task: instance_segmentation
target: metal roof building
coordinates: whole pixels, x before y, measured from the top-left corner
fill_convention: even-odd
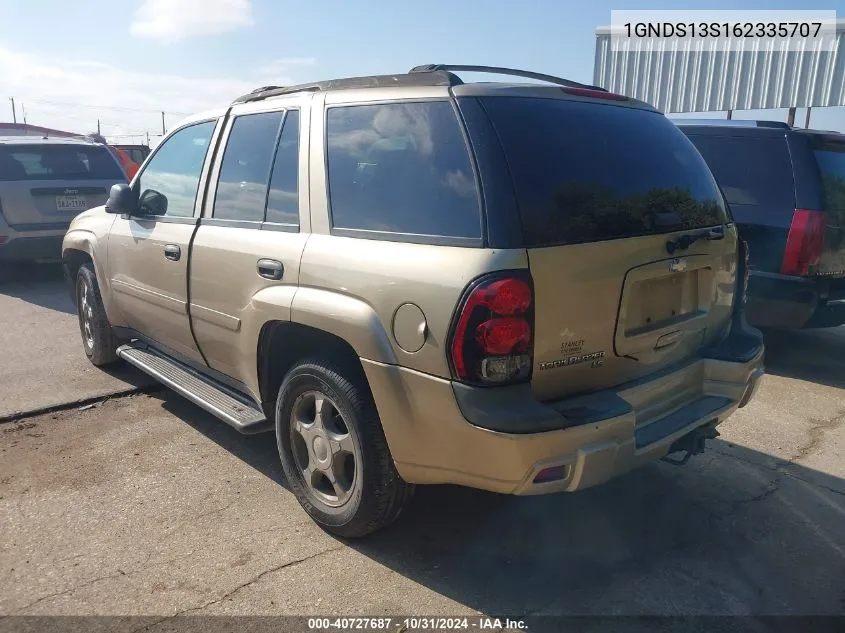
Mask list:
[[[666,40],[642,40],[613,45],[610,26],[596,29],[594,84],[615,92],[646,101],[665,113],[676,113],[828,106],[845,106],[845,19],[836,22],[836,43],[834,51],[809,50],[801,52],[784,52],[756,39],[741,51],[713,50],[705,40],[696,40],[683,50],[667,50]]]

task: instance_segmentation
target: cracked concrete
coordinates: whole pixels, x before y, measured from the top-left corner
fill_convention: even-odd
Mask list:
[[[340,545],[291,561],[284,563],[263,571],[251,579],[239,585],[218,598],[209,601],[202,605],[182,610],[176,613],[173,617],[189,614],[195,614],[220,603],[263,579],[265,577],[278,571],[292,567],[339,550],[344,546]]]
[[[834,430],[842,425],[845,420],[845,412],[840,412],[835,416],[825,420],[810,419],[810,426],[807,431],[809,438],[805,445],[800,446],[797,452],[789,458],[789,461],[796,462],[803,460],[817,452],[822,445],[828,431]]]

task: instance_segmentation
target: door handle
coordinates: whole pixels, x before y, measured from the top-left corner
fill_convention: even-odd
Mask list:
[[[269,259],[260,259],[257,263],[257,270],[260,277],[272,280],[281,280],[284,273],[284,269],[283,265],[280,261]]]
[[[167,259],[174,261],[178,261],[181,256],[181,249],[179,245],[171,244],[167,244],[164,248],[164,254]]]

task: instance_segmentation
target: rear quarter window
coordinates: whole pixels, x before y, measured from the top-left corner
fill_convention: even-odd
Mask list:
[[[697,135],[690,133],[690,138],[704,157],[722,189],[729,204],[772,208],[783,207],[794,208],[795,199],[793,170],[786,138],[758,138]]]
[[[0,145],[0,180],[71,180],[75,181],[96,180],[125,181],[125,176],[115,159],[106,148],[100,146],[68,145]]]
[[[823,192],[825,210],[837,212],[841,216],[845,215],[845,143],[832,143],[819,142],[814,144],[814,151],[819,167]]]
[[[331,107],[327,112],[327,151],[329,190],[332,224],[334,228],[398,234],[454,238],[481,238],[481,218],[479,198],[468,149],[454,108],[449,101],[414,102]]]

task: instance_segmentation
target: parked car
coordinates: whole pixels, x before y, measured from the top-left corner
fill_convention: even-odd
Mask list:
[[[244,433],[274,430],[288,485],[314,520],[327,530],[349,537],[364,535],[396,519],[416,484],[459,484],[513,495],[581,490],[660,457],[697,453],[723,420],[750,400],[762,373],[763,337],[743,322],[744,254],[718,187],[698,151],[670,121],[644,103],[567,80],[511,69],[428,65],[404,74],[343,79],[291,87],[258,89],[225,107],[184,120],[158,145],[130,186],[115,186],[106,205],[78,216],[64,240],[64,261],[76,296],[84,350],[95,366],[125,359]],[[463,83],[455,73],[468,70],[543,79],[548,83]]]
[[[138,165],[141,165],[150,153],[150,149],[149,146],[142,144],[116,144],[112,146],[123,151],[124,151],[133,162]]]
[[[12,136],[0,138],[0,260],[45,260],[60,261],[62,252],[62,239],[73,218],[80,212],[104,204],[112,184],[126,182],[126,178],[118,163],[105,147],[79,139]]]
[[[750,275],[748,297],[748,320],[754,326],[791,329],[839,326],[845,323],[845,243],[842,238],[845,227],[845,135],[833,132],[792,128],[783,122],[763,121],[683,121],[678,124],[703,155],[724,192],[742,237],[750,247]]]

